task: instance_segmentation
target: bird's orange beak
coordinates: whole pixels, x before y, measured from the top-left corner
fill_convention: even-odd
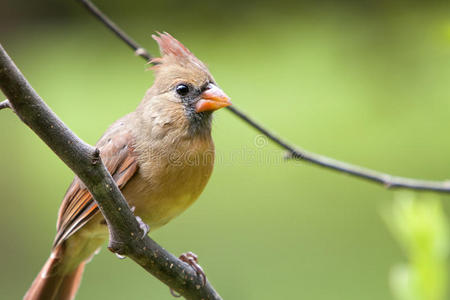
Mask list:
[[[216,86],[211,84],[208,89],[204,91],[201,95],[201,99],[197,102],[195,108],[196,108],[196,112],[213,111],[221,108],[226,107],[232,104],[229,97],[219,88]]]

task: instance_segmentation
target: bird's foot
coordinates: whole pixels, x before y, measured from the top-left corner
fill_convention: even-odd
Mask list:
[[[139,226],[143,232],[142,239],[148,234],[150,230],[150,226],[148,224],[144,223],[142,219],[138,216],[136,216],[136,220],[138,221],[139,225]]]
[[[199,265],[198,260],[198,256],[192,252],[189,251],[189,252],[181,254],[179,257],[180,260],[186,263],[192,267],[202,278],[203,287],[206,283],[206,276],[201,266]],[[181,296],[171,289],[170,288],[170,293],[175,297],[179,297]]]
[[[150,230],[150,226],[148,224],[144,223],[142,219],[138,216],[135,216],[136,219],[139,224],[139,226],[143,232],[142,239],[148,234]],[[133,206],[130,208],[133,213],[134,213],[136,208],[137,207]]]
[[[178,258],[182,261],[190,265],[202,278],[203,285],[207,284],[206,283],[206,277],[204,272],[201,266],[199,265],[198,260],[198,256],[192,252],[186,252],[188,253],[184,253]]]

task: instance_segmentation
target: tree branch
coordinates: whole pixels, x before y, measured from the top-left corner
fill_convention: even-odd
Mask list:
[[[343,162],[324,156],[298,149],[298,148],[287,143],[250,118],[244,113],[233,105],[226,108],[256,130],[263,134],[272,141],[283,149],[287,150],[288,154],[285,158],[305,161],[329,169],[346,174],[375,183],[383,184],[387,188],[401,188],[419,190],[424,190],[437,192],[450,193],[450,181],[435,181],[423,180],[394,176],[354,165]],[[89,11],[119,37],[123,41],[129,45],[136,53],[146,53],[148,56],[139,55],[149,62],[151,55],[144,48],[135,42],[94,5],[88,0],[76,0],[82,2]]]
[[[222,299],[209,283],[203,284],[203,276],[199,275],[193,268],[166,251],[144,233],[112,177],[107,170],[101,160],[99,150],[84,142],[71,131],[52,111],[33,89],[18,69],[0,44],[0,88],[8,98],[10,106],[24,123],[32,129],[84,183],[94,198],[107,222],[110,234],[109,249],[118,254],[128,256],[160,280],[187,299]]]
[[[152,57],[147,50],[142,47],[138,44],[130,37],[124,32],[113,22],[102,13],[93,3],[88,0],[77,0],[85,6],[88,11],[89,11],[107,27],[114,33],[131,48],[134,50],[135,54],[143,58],[147,61],[151,61]]]
[[[290,145],[260,125],[238,110],[234,107],[230,106],[229,109],[236,115],[258,131],[262,133],[279,146],[287,151],[286,159],[292,159],[304,161],[326,168],[373,182],[382,184],[387,188],[404,188],[418,190],[425,190],[449,193],[450,191],[450,181],[432,181],[401,177],[394,176],[354,165],[343,162],[324,156],[303,150],[298,149],[295,147]]]

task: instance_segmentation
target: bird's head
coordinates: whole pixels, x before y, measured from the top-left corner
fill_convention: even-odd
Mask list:
[[[230,99],[217,85],[205,64],[198,59],[184,45],[167,33],[159,33],[159,35],[152,35],[159,45],[161,57],[152,59],[151,62],[154,66],[150,68],[155,71],[155,80],[151,91],[152,97],[156,96],[159,106],[169,106],[173,111],[183,112],[190,124],[195,131],[203,126],[210,126],[211,113],[216,110],[231,105]]]

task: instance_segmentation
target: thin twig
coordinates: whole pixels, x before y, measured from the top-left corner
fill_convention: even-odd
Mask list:
[[[235,108],[233,107],[229,107],[232,112],[247,123],[262,133],[278,145],[287,151],[286,158],[309,162],[319,166],[357,177],[363,179],[382,184],[387,188],[405,188],[419,190],[428,190],[447,193],[450,192],[450,181],[435,181],[421,180],[410,178],[398,177],[350,164],[327,157],[296,148],[290,145],[263,127]]]
[[[107,27],[119,37],[123,41],[131,48],[134,50],[135,54],[143,58],[147,61],[151,61],[152,57],[147,50],[142,47],[124,32],[113,22],[100,11],[91,1],[87,0],[76,0],[83,4],[88,10],[90,12]]]
[[[288,158],[305,161],[333,170],[351,175],[358,178],[367,180],[371,182],[383,184],[386,188],[402,188],[433,191],[437,192],[450,193],[450,181],[437,181],[421,180],[394,176],[343,162],[324,156],[302,150],[298,150],[298,148],[287,143],[253,120],[233,105],[226,108],[227,109],[258,131],[266,136],[280,147],[288,151]],[[151,55],[147,51],[134,41],[104,14],[88,0],[77,0],[83,3],[88,10],[93,14],[122,40],[130,46],[135,52],[140,51],[147,53],[149,58]],[[146,56],[141,55],[144,59],[149,60]]]
[[[98,150],[80,139],[56,116],[34,90],[0,44],[0,88],[9,100],[16,113],[24,123],[30,127],[74,172],[83,182],[93,196],[107,222],[110,234],[109,249],[119,254],[130,257],[145,269],[178,293],[187,299],[222,299],[208,282],[204,283],[204,278],[191,267],[168,252],[147,236],[134,215],[113,179],[102,162]]]
[[[1,102],[0,103],[0,110],[8,108],[11,109],[11,105],[8,99],[5,100]]]

